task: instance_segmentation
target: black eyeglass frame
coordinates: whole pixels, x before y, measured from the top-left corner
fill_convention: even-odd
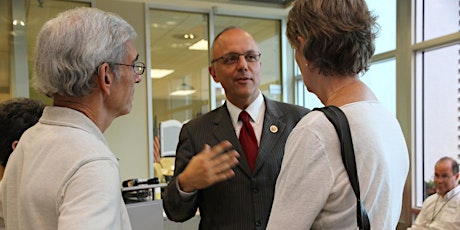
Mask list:
[[[116,63],[112,63],[115,65],[119,65],[128,66],[132,67],[134,71],[137,75],[141,75],[145,72],[146,66],[143,62],[135,62],[134,64],[130,64]]]
[[[239,59],[240,56],[244,56],[244,57],[247,62],[255,62],[259,61],[261,56],[261,52],[259,51],[250,50],[243,53],[232,52],[225,54],[220,57],[216,58],[211,61],[211,65],[212,64],[220,60],[224,60],[223,64],[227,65],[231,65],[237,63],[238,63]],[[230,57],[237,57],[233,60],[230,60],[232,58]],[[252,60],[251,57],[254,57],[255,59],[256,60]],[[230,59],[229,60],[225,60],[228,59]]]

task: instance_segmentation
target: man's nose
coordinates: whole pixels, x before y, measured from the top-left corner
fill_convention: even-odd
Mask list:
[[[142,79],[142,75],[136,74],[135,81],[135,83],[140,83]]]
[[[238,59],[238,64],[237,62],[238,68],[238,69],[242,69],[247,70],[248,64],[246,60],[244,55],[240,55]]]

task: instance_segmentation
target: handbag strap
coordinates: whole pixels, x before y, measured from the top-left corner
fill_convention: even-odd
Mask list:
[[[341,146],[341,154],[343,163],[349,177],[350,182],[356,197],[357,201],[357,220],[359,229],[363,229],[367,230],[370,229],[370,224],[367,213],[363,204],[360,198],[360,194],[359,181],[357,173],[355,156],[353,144],[350,130],[348,121],[345,115],[341,109],[335,106],[328,106],[321,108],[316,108],[313,110],[321,111],[325,114],[328,119],[333,125],[336,130]]]

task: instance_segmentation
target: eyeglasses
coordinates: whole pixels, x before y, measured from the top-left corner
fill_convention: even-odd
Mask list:
[[[436,174],[434,176],[435,179],[439,179],[446,180],[456,175],[448,175],[444,174],[440,175]]]
[[[131,66],[136,74],[138,75],[142,75],[144,72],[146,67],[144,63],[140,62],[135,62],[134,64],[130,65],[131,64],[114,63],[112,64],[116,65]]]
[[[258,51],[248,51],[242,54],[233,52],[229,53],[226,54],[220,57],[216,58],[211,61],[211,64],[220,60],[222,60],[224,65],[230,65],[234,64],[238,62],[240,56],[244,56],[245,60],[248,62],[256,62],[260,60],[261,53]]]

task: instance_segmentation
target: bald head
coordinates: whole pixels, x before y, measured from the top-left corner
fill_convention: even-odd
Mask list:
[[[261,54],[258,45],[252,36],[247,32],[239,28],[234,27],[230,27],[225,29],[217,35],[213,42],[211,54],[211,64],[209,67],[209,71],[216,83],[220,83],[224,89],[227,100],[239,108],[244,109],[252,103],[258,96],[260,92],[259,88],[261,80],[261,62],[260,58]]]
[[[228,47],[230,45],[235,46],[235,39],[238,39],[246,44],[251,44],[249,45],[253,46],[253,50],[259,50],[258,46],[251,34],[240,28],[233,26],[226,28],[219,33],[215,38],[211,47],[211,55],[212,55],[211,59],[215,59],[213,58],[218,57],[221,55],[218,51],[223,50],[227,50],[223,48],[227,48],[232,49]]]
[[[451,165],[452,170],[453,174],[457,174],[459,171],[459,167],[457,161],[450,157],[442,157],[442,158],[438,160],[436,164],[439,164],[443,162],[447,162],[450,166]]]
[[[437,193],[442,196],[443,196],[456,187],[458,184],[459,175],[458,171],[458,163],[453,159],[449,157],[442,157],[435,165],[435,169],[434,182],[436,186]]]

